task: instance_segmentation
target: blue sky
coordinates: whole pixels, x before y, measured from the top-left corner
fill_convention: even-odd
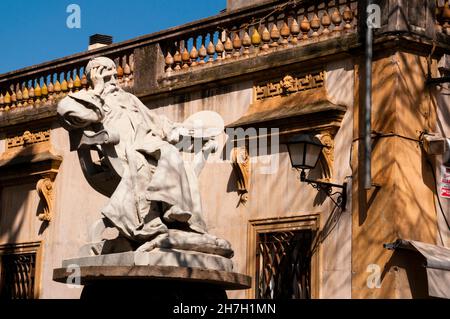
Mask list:
[[[0,0],[0,74],[87,50],[89,36],[96,33],[111,34],[114,42],[122,41],[214,15],[226,7],[226,0],[197,0],[193,1],[179,0],[109,0]],[[71,14],[66,12],[68,4],[78,4],[81,9],[81,29],[71,29],[66,26],[67,17]]]

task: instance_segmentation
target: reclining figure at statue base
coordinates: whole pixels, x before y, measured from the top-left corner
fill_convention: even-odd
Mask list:
[[[92,228],[91,236],[93,243],[91,249],[91,254],[105,254],[127,250],[150,251],[156,248],[167,248],[193,251],[231,258],[233,253],[229,242],[207,233],[206,226],[202,216],[201,200],[198,183],[198,176],[209,154],[215,152],[217,147],[215,137],[223,132],[223,121],[217,113],[208,111],[196,113],[182,123],[175,123],[147,108],[136,96],[121,89],[117,83],[117,71],[113,61],[104,57],[98,57],[90,61],[85,69],[90,87],[74,93],[70,93],[59,102],[57,110],[62,124],[69,132],[72,150],[77,150],[81,166],[86,179],[93,188],[110,198],[108,203],[102,210],[102,218]],[[118,230],[118,236],[112,240],[101,237],[108,227]],[[191,162],[185,162],[181,150],[190,151],[195,159]]]

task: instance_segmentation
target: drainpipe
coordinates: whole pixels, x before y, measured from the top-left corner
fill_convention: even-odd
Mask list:
[[[365,89],[364,112],[364,130],[363,134],[364,138],[364,188],[367,190],[372,187],[371,168],[371,155],[372,151],[371,132],[372,89],[372,69],[373,47],[373,28],[369,24],[366,18],[365,56]],[[366,0],[366,16],[368,16],[367,8],[372,4],[372,0]]]

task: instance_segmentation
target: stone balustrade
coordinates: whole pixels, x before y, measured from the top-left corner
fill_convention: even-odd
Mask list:
[[[47,71],[37,70],[30,72],[23,76],[13,77],[0,85],[0,112],[5,112],[19,108],[30,106],[38,107],[42,105],[50,104],[72,92],[88,87],[88,80],[85,73],[86,62],[77,62],[72,64],[70,60],[65,62],[60,66],[56,66]],[[134,59],[132,53],[122,53],[110,57],[116,62],[118,81],[122,87],[131,87],[133,83]]]
[[[0,117],[15,109],[50,105],[67,94],[89,86],[84,69],[90,59],[97,56],[107,56],[114,60],[117,66],[119,85],[141,96],[157,92],[171,91],[173,83],[183,83],[188,87],[191,83],[186,83],[186,75],[191,79],[189,72],[197,70],[213,71],[208,66],[224,65],[224,69],[232,70],[233,62],[249,65],[252,61],[263,63],[272,56],[287,54],[289,49],[306,50],[315,44],[321,45],[351,38],[358,40],[354,35],[359,32],[359,19],[363,2],[358,0],[292,0],[284,2],[270,3],[221,14],[91,51],[81,53],[0,75]],[[409,32],[430,38],[426,24],[431,19],[435,19],[435,31],[440,46],[448,43],[450,32],[450,0],[411,0],[411,4],[400,6],[400,0],[382,1],[382,25],[375,35]],[[215,80],[223,75],[218,71]],[[198,73],[196,79],[201,78],[202,74]]]
[[[231,23],[220,25],[212,29],[202,29],[190,34],[186,34],[170,43],[166,43],[164,54],[167,73],[187,70],[219,62],[226,62],[246,58],[260,54],[266,54],[272,51],[288,48],[293,46],[304,45],[351,33],[356,32],[358,12],[358,1],[352,0],[334,1],[289,1],[268,12],[262,12],[257,16],[248,16],[246,20],[231,21]]]

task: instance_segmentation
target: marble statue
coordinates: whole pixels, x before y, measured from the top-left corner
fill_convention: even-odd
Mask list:
[[[113,61],[104,57],[98,57],[91,60],[86,67],[86,72],[90,85],[89,89],[71,93],[59,102],[57,110],[63,126],[70,134],[72,148],[77,150],[83,172],[92,187],[111,198],[101,212],[103,217],[92,227],[92,241],[90,249],[92,255],[100,255],[128,251],[149,252],[158,248],[172,249],[216,255],[228,258],[232,258],[233,252],[229,243],[208,233],[202,215],[201,201],[198,185],[198,176],[209,154],[216,151],[217,144],[214,138],[223,131],[223,122],[217,113],[206,111],[195,114],[182,123],[175,123],[147,108],[136,96],[123,90],[118,86],[116,68]],[[104,231],[111,228],[118,230],[118,237],[111,239],[101,238]],[[183,158],[182,150],[192,152],[194,158],[193,162],[186,162]]]

